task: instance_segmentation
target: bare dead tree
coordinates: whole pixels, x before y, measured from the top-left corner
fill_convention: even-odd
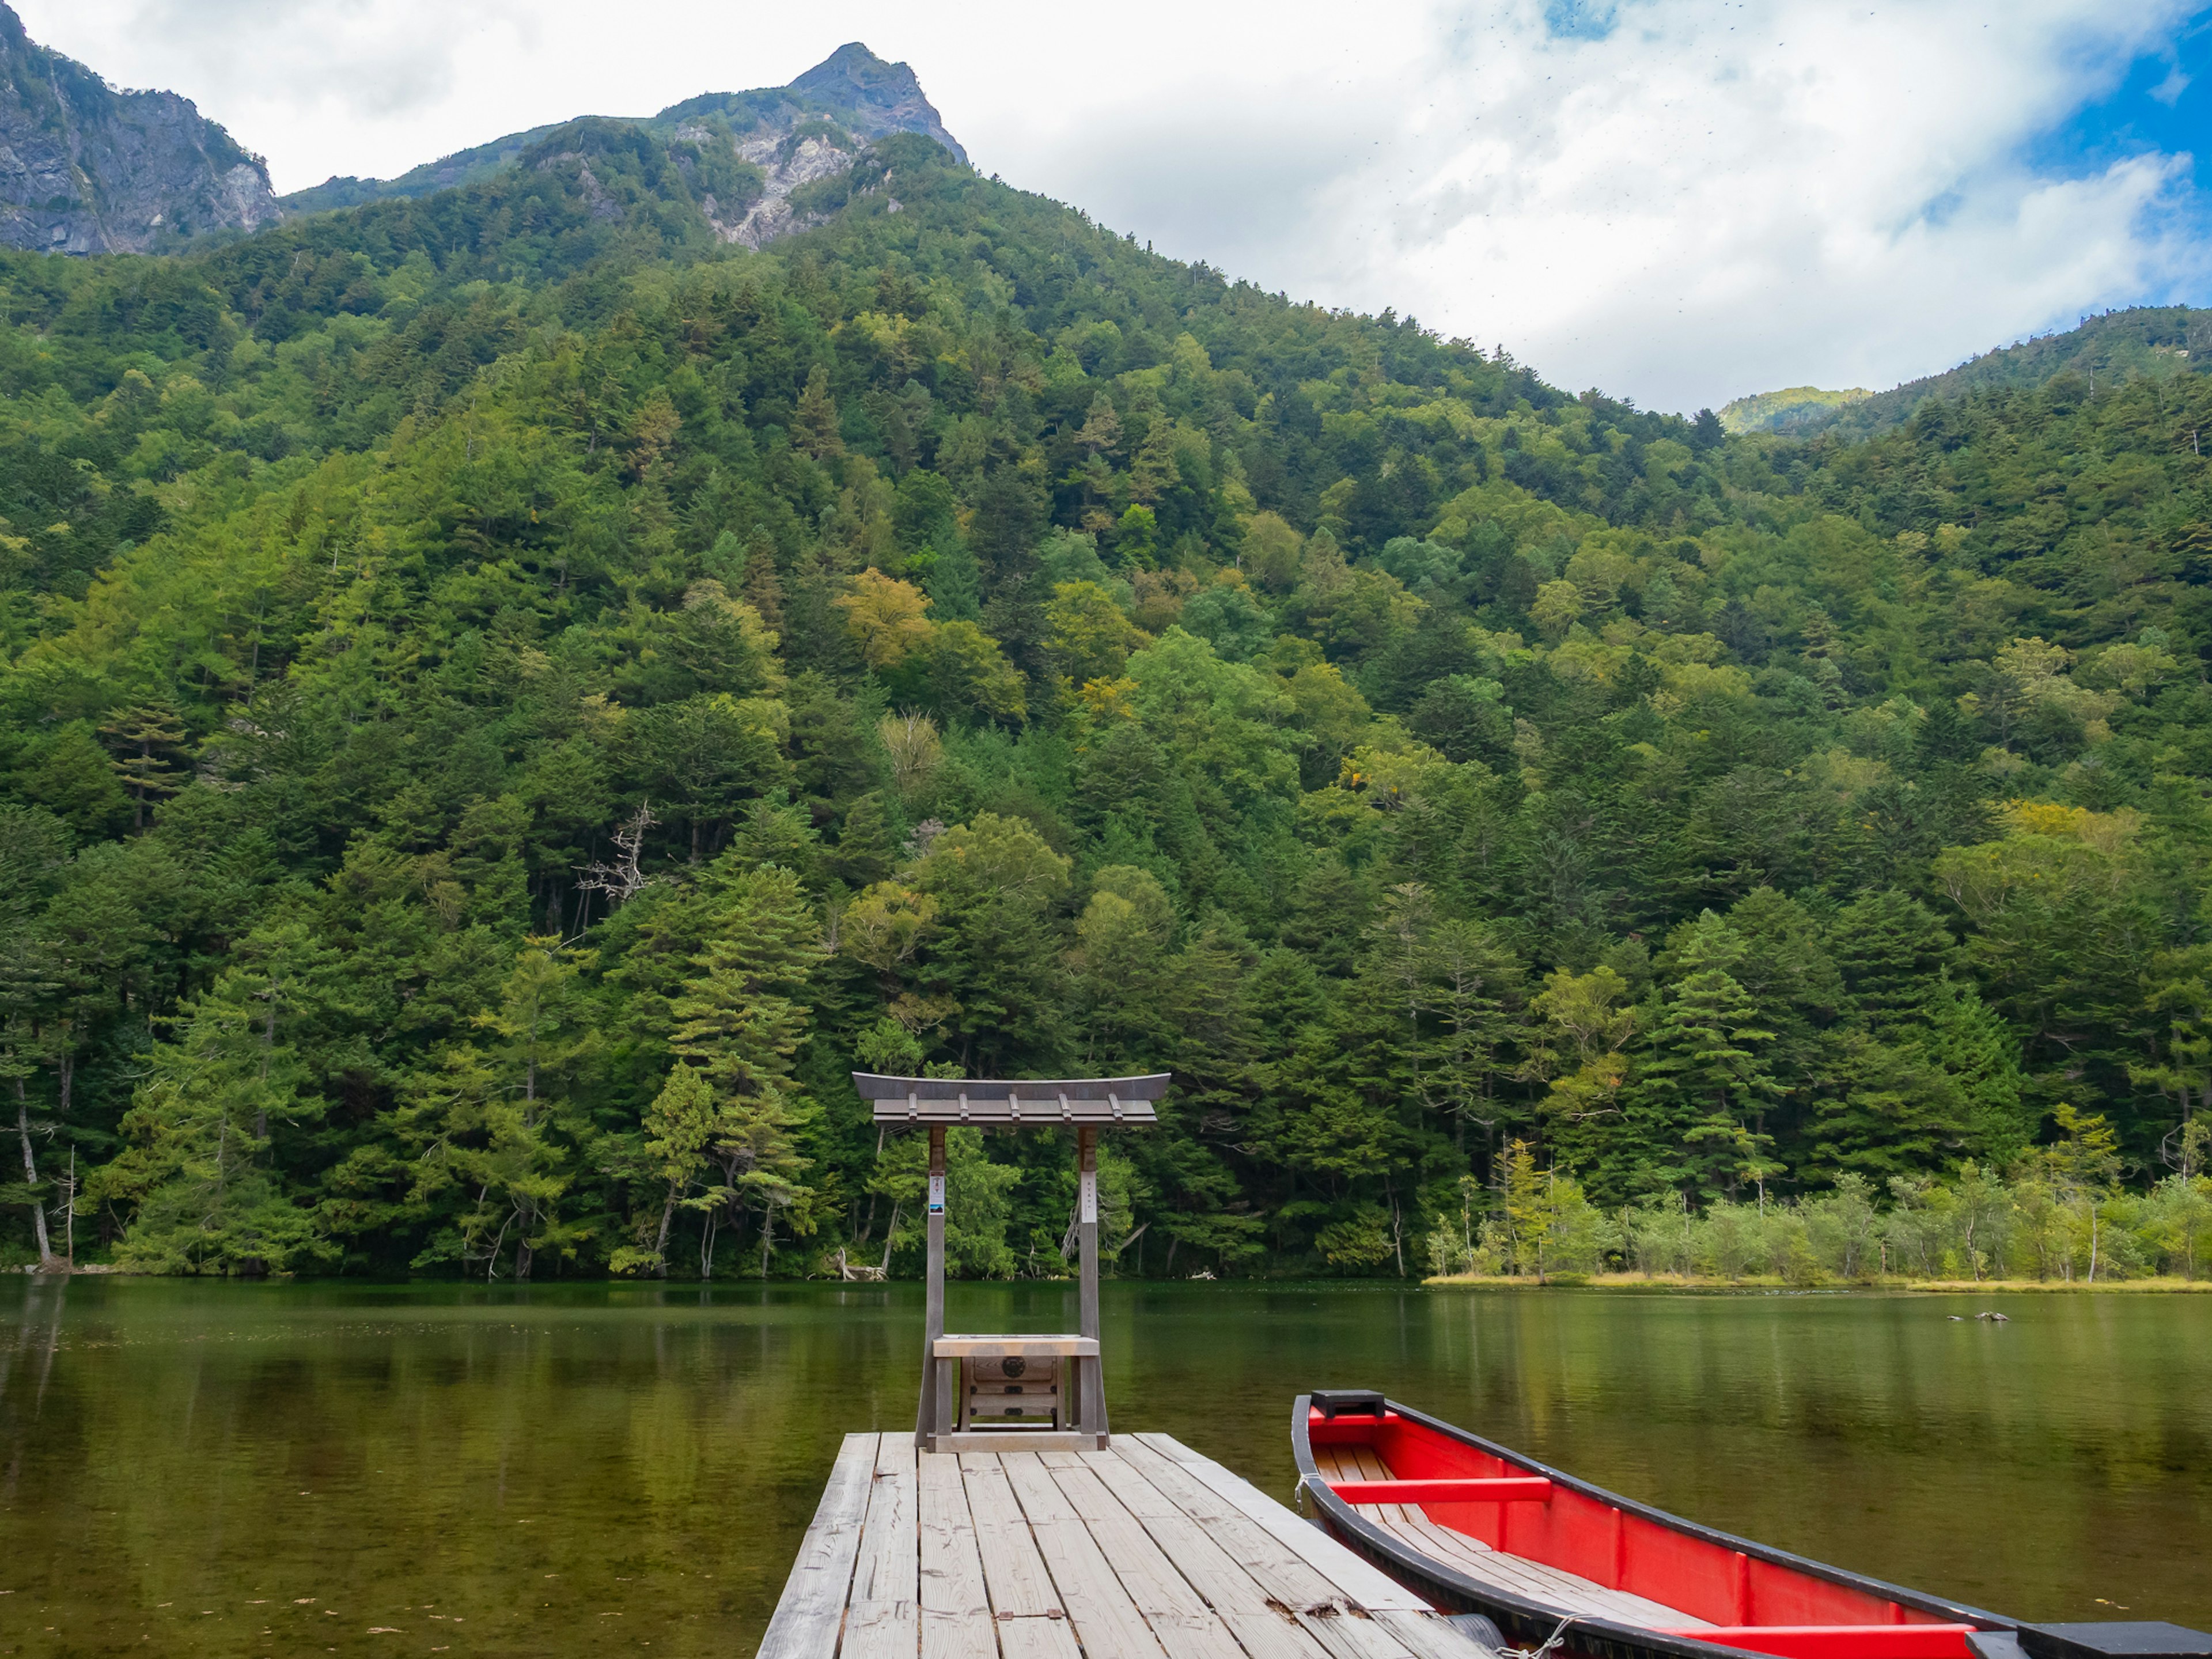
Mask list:
[[[609,911],[618,908],[651,883],[652,878],[643,874],[639,863],[646,834],[659,821],[650,810],[649,803],[641,803],[636,812],[612,833],[617,855],[612,861],[603,861],[580,867],[576,886],[581,893],[603,892],[610,897]],[[580,909],[577,923],[580,936],[588,921],[588,899]]]

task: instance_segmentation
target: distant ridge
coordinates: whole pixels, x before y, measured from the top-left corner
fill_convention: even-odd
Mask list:
[[[1757,431],[1790,432],[1809,424],[1824,424],[1843,407],[1874,395],[1862,387],[1835,392],[1807,386],[1737,398],[1717,411],[1723,426],[1734,434]]]
[[[746,204],[757,228],[774,217],[774,207],[793,188],[828,172],[828,151],[849,152],[854,140],[870,141],[896,132],[915,132],[933,139],[964,165],[968,155],[948,131],[909,65],[880,59],[862,43],[851,41],[784,87],[701,94],[645,118],[614,118],[646,129],[660,140],[733,149],[738,159],[763,170],[760,195]],[[531,146],[568,123],[556,123],[510,134],[428,162],[391,179],[338,177],[280,198],[286,214],[343,208],[380,200],[416,198],[479,181],[517,162]],[[830,130],[799,134],[794,152],[813,141],[815,149],[806,155],[781,154],[799,128],[824,121]],[[740,216],[728,221],[730,240],[754,240]]]
[[[1769,432],[1799,437],[1830,432],[1844,438],[1866,437],[1907,421],[1923,403],[1990,388],[2039,386],[2067,373],[2080,374],[2089,385],[2138,377],[2163,378],[2212,369],[2212,311],[2186,307],[2141,307],[2085,318],[2072,330],[2032,337],[1976,356],[1954,368],[1873,394],[1803,387],[1735,399],[1719,413],[1731,432]]]

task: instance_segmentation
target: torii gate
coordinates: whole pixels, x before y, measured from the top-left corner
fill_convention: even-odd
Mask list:
[[[880,1126],[928,1127],[929,1139],[925,1346],[915,1441],[922,1450],[1070,1450],[1107,1447],[1109,1432],[1101,1367],[1097,1244],[1097,1148],[1099,1128],[1157,1123],[1156,1104],[1172,1082],[1171,1073],[1088,1079],[1021,1080],[916,1079],[854,1073],[852,1079]],[[947,1334],[945,1330],[945,1130],[956,1125],[1001,1128],[1073,1127],[1079,1151],[1079,1329],[1076,1334]]]

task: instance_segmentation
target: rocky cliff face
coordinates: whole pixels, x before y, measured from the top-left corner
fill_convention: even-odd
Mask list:
[[[855,144],[842,133],[826,133],[757,136],[734,141],[739,157],[762,170],[760,193],[736,221],[726,220],[710,207],[708,216],[722,239],[758,249],[773,238],[805,227],[807,219],[795,209],[790,197],[800,186],[847,170],[853,165]]]
[[[30,41],[13,9],[0,3],[0,245],[75,253],[149,251],[211,229],[250,230],[282,216],[262,161],[237,145],[222,126],[202,117],[190,100],[167,92],[118,92],[87,67]]]
[[[793,191],[848,168],[866,142],[894,133],[912,132],[930,137],[964,164],[967,153],[945,128],[908,64],[882,61],[860,42],[849,43],[786,87],[701,95],[630,124],[674,146],[711,224],[724,240],[755,246],[815,221],[789,201]],[[395,198],[419,197],[478,181],[514,165],[555,127],[506,136],[384,181],[342,177],[281,198],[287,212],[313,211]]]

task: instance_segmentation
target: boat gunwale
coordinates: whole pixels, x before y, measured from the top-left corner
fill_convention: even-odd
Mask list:
[[[1310,1494],[1331,1531],[1379,1563],[1426,1582],[1413,1586],[1425,1595],[1433,1588],[1486,1615],[1504,1613],[1515,1628],[1504,1632],[1525,1642],[1547,1642],[1557,1635],[1565,1647],[1609,1659],[1638,1659],[1645,1655],[1665,1655],[1670,1659],[1745,1659],[1747,1650],[1662,1632],[1595,1614],[1578,1614],[1472,1577],[1362,1517],[1319,1471],[1310,1441],[1311,1392],[1296,1396],[1291,1437],[1301,1495]],[[1749,1558],[1942,1618],[1941,1621],[2008,1633],[2020,1628],[2019,1621],[1805,1557],[1713,1528],[1609,1491],[1439,1418],[1385,1397],[1384,1410],[1454,1441],[1657,1526]]]

